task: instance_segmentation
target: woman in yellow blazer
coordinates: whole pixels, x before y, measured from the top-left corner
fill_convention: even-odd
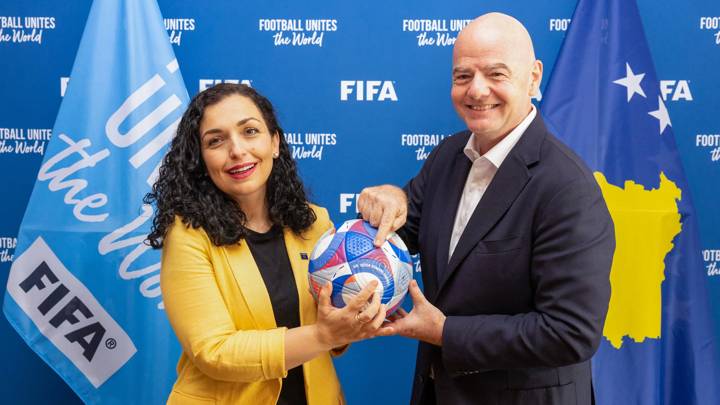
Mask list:
[[[308,203],[288,147],[270,102],[250,87],[233,84],[221,84],[199,93],[191,102],[180,123],[175,137],[160,169],[158,180],[144,201],[158,207],[148,241],[155,248],[162,248],[161,284],[165,309],[183,350],[178,366],[178,378],[168,399],[168,404],[299,404],[320,405],[345,403],[330,356],[351,342],[374,336],[384,319],[385,309],[370,284],[344,309],[335,309],[330,304],[330,285],[323,287],[317,307],[309,291],[307,276],[308,259],[315,243],[332,225],[326,210]]]

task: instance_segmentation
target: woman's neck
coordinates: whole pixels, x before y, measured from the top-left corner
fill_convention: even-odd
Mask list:
[[[238,203],[246,218],[245,227],[253,231],[260,233],[266,233],[273,225],[270,217],[267,202],[263,195],[262,198],[255,199],[254,201],[243,201]]]

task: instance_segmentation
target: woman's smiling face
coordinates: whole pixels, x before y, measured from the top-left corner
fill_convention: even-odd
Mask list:
[[[241,205],[245,202],[260,201],[259,197],[265,198],[267,182],[273,167],[273,159],[279,154],[279,134],[270,132],[261,112],[252,100],[240,95],[231,95],[208,107],[204,111],[199,130],[202,155],[209,176],[215,185]]]

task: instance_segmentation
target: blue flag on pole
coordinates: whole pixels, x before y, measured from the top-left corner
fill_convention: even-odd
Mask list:
[[[53,129],[53,138],[50,142],[21,225],[15,259],[10,271],[3,309],[8,320],[29,345],[88,403],[149,404],[164,403],[175,376],[174,370],[179,350],[163,310],[159,281],[160,255],[142,243],[151,225],[152,208],[141,203],[154,181],[162,158],[189,100],[156,0],[94,0],[73,67],[68,87]]]
[[[704,267],[701,260],[696,217],[672,130],[670,117],[664,103],[635,0],[580,0],[544,96],[541,109],[550,129],[582,156],[593,171],[601,187],[615,224],[617,243],[611,274],[612,296],[600,348],[593,361],[594,387],[599,404],[719,404],[717,349],[706,289]]]

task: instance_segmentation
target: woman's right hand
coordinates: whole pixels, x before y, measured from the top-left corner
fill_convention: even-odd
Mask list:
[[[330,297],[332,290],[331,282],[326,283],[320,290],[318,302],[318,313],[316,327],[319,341],[328,345],[332,348],[342,346],[360,340],[374,337],[385,319],[386,305],[380,303],[380,295],[375,293],[378,282],[373,280],[364,288],[343,308],[336,308],[332,306]]]

